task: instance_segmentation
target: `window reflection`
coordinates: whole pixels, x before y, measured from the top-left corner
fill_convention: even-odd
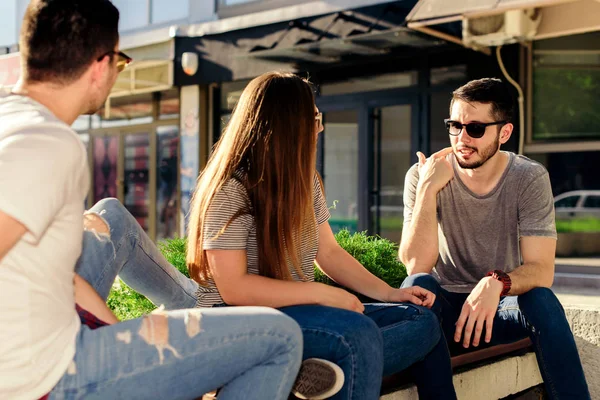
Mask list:
[[[162,126],[157,128],[157,192],[156,215],[157,225],[156,238],[157,240],[174,237],[177,233],[178,204],[177,197],[178,167],[179,163],[179,126]]]

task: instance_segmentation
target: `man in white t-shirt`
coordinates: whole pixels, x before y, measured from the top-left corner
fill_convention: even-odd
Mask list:
[[[104,277],[107,263],[166,263],[145,235],[134,235],[123,228],[137,224],[124,218],[112,226],[100,215],[110,207],[115,207],[115,200],[106,200],[84,217],[83,206],[89,183],[85,148],[70,126],[80,114],[95,112],[104,102],[120,71],[132,60],[118,49],[118,11],[109,0],[32,0],[25,13],[20,42],[23,77],[13,92],[0,95],[0,305],[0,399],[116,398],[139,399],[197,398],[218,387],[222,387],[219,399],[286,399],[299,369],[302,352],[301,331],[293,320],[274,310],[256,307],[206,310],[186,309],[174,312],[161,312],[139,319],[119,323],[104,303],[114,276]]]

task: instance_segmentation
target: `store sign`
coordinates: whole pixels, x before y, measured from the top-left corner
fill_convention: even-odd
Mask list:
[[[0,87],[7,86],[14,86],[17,82],[20,76],[20,53],[14,53],[4,56],[0,56]]]

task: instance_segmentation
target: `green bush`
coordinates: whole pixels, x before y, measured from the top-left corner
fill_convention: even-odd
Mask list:
[[[399,287],[407,275],[405,267],[397,260],[397,253],[398,249],[396,244],[380,237],[367,236],[364,232],[351,234],[348,230],[342,230],[334,236],[342,248],[359,261],[367,269],[393,287]],[[113,286],[107,302],[110,308],[120,320],[125,320],[139,317],[150,312],[157,307],[143,296],[136,292],[118,278]],[[185,275],[189,277],[185,261],[186,247],[186,239],[170,239],[159,243],[158,247],[165,257],[167,261],[173,265]],[[315,280],[326,284],[335,285],[332,281],[315,266]]]
[[[137,318],[154,310],[156,306],[142,295],[135,291],[118,278],[113,285],[107,301],[108,306],[115,314],[119,320],[127,320]],[[189,277],[185,260],[186,248],[186,240],[181,238],[177,238],[159,242],[158,246],[167,261],[174,266],[186,276]]]
[[[393,287],[400,287],[407,275],[405,266],[397,258],[398,248],[396,244],[386,239],[374,236],[368,236],[365,232],[361,232],[352,234],[346,230],[342,230],[335,235],[338,244],[343,248],[373,274],[381,279]],[[338,286],[330,279],[321,271],[315,266],[315,281]]]

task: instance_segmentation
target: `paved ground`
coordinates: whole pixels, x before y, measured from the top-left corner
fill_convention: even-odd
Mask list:
[[[576,289],[569,287],[553,287],[553,289],[563,306],[571,305],[582,306],[580,305],[600,307],[600,292],[596,289]]]
[[[556,270],[555,285],[552,289],[557,295],[563,305],[580,305],[600,307],[600,257],[590,257],[586,258],[556,258]]]

